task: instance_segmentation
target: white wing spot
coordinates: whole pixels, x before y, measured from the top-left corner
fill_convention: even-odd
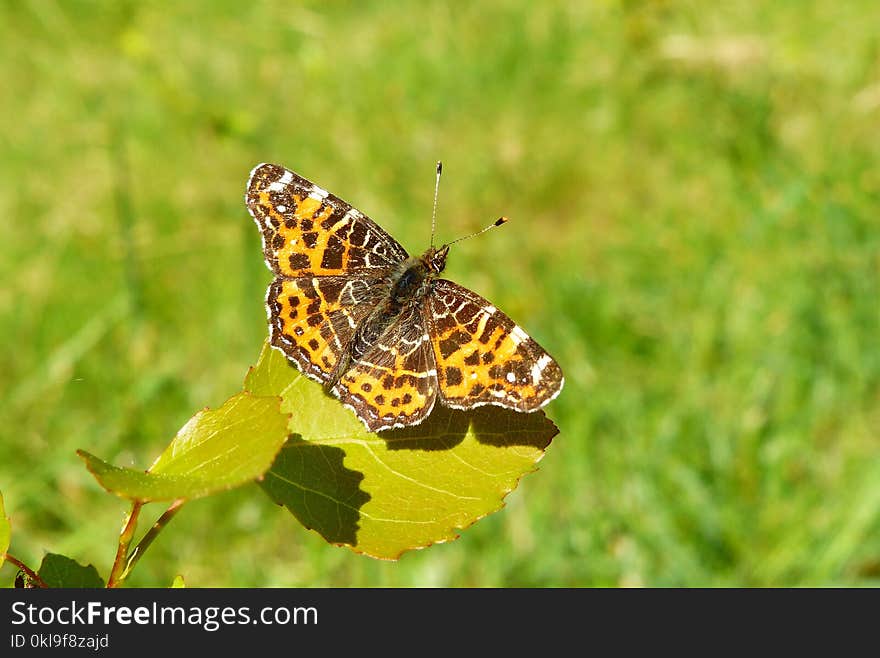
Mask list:
[[[325,190],[317,186],[313,186],[309,191],[308,196],[315,199],[319,201],[323,201],[327,197],[329,193]]]
[[[506,378],[509,383],[513,383],[516,381],[516,377],[514,373],[512,372],[508,372],[506,376]]]
[[[511,332],[510,336],[515,345],[519,346],[518,345],[525,341],[529,339],[529,337],[517,324]]]
[[[545,353],[533,366],[531,370],[531,374],[533,383],[537,383],[540,379],[541,375],[543,371],[552,360],[550,356]]]

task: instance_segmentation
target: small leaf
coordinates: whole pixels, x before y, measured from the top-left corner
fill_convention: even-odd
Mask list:
[[[104,582],[93,565],[83,566],[63,555],[49,553],[45,556],[37,573],[46,585],[51,588],[104,588]]]
[[[120,496],[144,502],[162,500],[193,499],[238,486],[261,477],[271,464],[287,437],[287,416],[279,411],[280,400],[277,396],[263,397],[243,392],[234,396],[217,409],[200,411],[189,420],[147,472],[113,466],[85,451],[78,451],[89,469],[104,488]]]
[[[171,588],[184,588],[186,587],[183,575],[176,575],[173,580]]]
[[[290,431],[296,434],[284,447],[260,485],[277,503],[285,506],[307,527],[315,530],[329,541],[378,558],[396,559],[403,551],[457,538],[457,532],[503,506],[503,498],[516,487],[521,476],[533,470],[558,429],[542,412],[523,414],[488,405],[471,412],[453,411],[438,404],[429,418],[417,426],[375,434],[367,431],[354,414],[324,392],[321,386],[301,375],[278,351],[266,347],[245,381],[245,388],[257,394],[282,396],[282,411],[291,412]]]
[[[11,536],[11,527],[10,520],[6,517],[2,493],[0,493],[0,566],[2,566],[5,561],[5,556],[10,544]]]

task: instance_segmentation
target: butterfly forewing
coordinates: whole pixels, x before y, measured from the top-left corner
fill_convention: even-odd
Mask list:
[[[252,171],[246,194],[246,205],[262,233],[265,260],[270,269],[278,275],[288,277],[311,275],[336,275],[364,270],[387,269],[407,258],[407,253],[399,243],[373,221],[341,199],[285,168],[275,164],[260,164]]]

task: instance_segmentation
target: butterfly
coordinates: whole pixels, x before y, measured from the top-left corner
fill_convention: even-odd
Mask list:
[[[265,260],[274,277],[265,296],[271,345],[355,413],[369,431],[417,425],[428,416],[438,401],[449,408],[467,410],[489,404],[525,412],[537,411],[560,393],[565,379],[557,362],[510,318],[476,293],[441,277],[451,245],[431,246],[419,256],[412,256],[379,225],[341,199],[280,165],[263,163],[252,169],[245,194],[246,206],[261,231]]]

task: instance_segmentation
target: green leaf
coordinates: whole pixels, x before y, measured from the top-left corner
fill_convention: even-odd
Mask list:
[[[238,486],[261,477],[270,466],[287,437],[287,416],[279,410],[280,399],[276,396],[262,397],[243,392],[232,397],[216,410],[207,409],[197,413],[184,426],[147,472],[114,466],[81,449],[78,453],[97,480],[107,490],[123,497],[144,502],[162,500],[193,499]]]
[[[93,565],[83,566],[71,559],[62,555],[49,553],[45,556],[37,573],[49,588],[104,588],[104,582]]]
[[[6,517],[2,493],[0,493],[0,566],[2,566],[5,561],[5,556],[10,544],[11,536],[11,527],[10,520]]]
[[[431,416],[418,426],[374,434],[368,431],[352,413],[323,391],[323,387],[303,376],[277,351],[265,345],[257,365],[249,372],[244,388],[260,395],[281,395],[282,411],[289,412],[291,437],[260,484],[273,500],[287,507],[303,525],[318,532],[326,540],[378,558],[395,559],[404,551],[456,538],[462,529],[503,506],[503,498],[516,487],[521,476],[533,470],[558,429],[542,412],[523,414],[488,405],[471,412],[450,410],[438,404]]]

